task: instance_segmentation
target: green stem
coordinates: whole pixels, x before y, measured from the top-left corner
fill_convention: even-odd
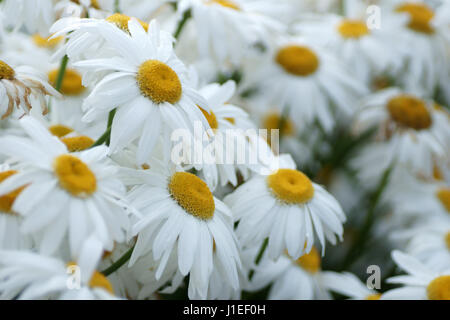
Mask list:
[[[389,181],[390,176],[393,168],[393,164],[391,164],[384,172],[377,187],[371,197],[369,208],[362,227],[352,246],[349,250],[345,258],[341,267],[341,270],[345,270],[358,258],[360,254],[364,249],[371,233],[371,229],[374,223],[375,217],[375,212],[380,199]]]
[[[107,127],[104,133],[94,142],[90,148],[98,146],[103,144],[104,142],[108,147],[110,143],[111,130],[112,126],[112,124],[116,111],[116,109],[114,109],[110,111],[108,117]]]
[[[122,12],[120,10],[120,0],[115,0],[114,3],[114,13],[118,13]]]
[[[60,92],[60,91],[64,77],[68,62],[69,59],[67,55],[66,55],[62,58],[55,85],[55,89]]]
[[[121,267],[129,260],[131,256],[135,246],[132,246],[128,251],[123,254],[120,258],[109,267],[101,272],[103,275],[108,276],[116,271]]]
[[[260,262],[266,249],[268,245],[269,240],[270,239],[266,238],[261,246],[260,250],[259,250],[258,254],[255,259],[255,265],[259,265]],[[254,269],[251,269],[249,273],[249,280],[253,280],[252,279],[254,275]]]
[[[191,9],[184,11],[182,19],[180,20],[174,33],[174,38],[178,40],[179,37],[187,21],[191,16]]]

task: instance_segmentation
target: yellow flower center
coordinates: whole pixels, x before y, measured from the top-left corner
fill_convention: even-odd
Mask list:
[[[408,95],[400,95],[393,98],[388,102],[387,107],[391,117],[394,121],[403,126],[417,130],[426,129],[430,127],[432,123],[432,119],[430,114],[424,102],[418,98]]]
[[[297,264],[305,270],[313,274],[320,270],[321,264],[321,258],[317,249],[313,246],[311,250],[308,254],[305,254],[298,259],[296,261]]]
[[[177,203],[187,212],[200,219],[207,220],[211,219],[213,217],[215,209],[215,202],[212,194],[206,183],[193,174],[185,172],[176,172],[171,178],[168,187],[170,193]]]
[[[92,145],[95,141],[94,140],[87,136],[78,136],[74,137],[70,137],[62,138],[61,140],[66,146],[69,152],[76,152],[81,151],[87,149],[92,146]]]
[[[314,188],[309,178],[300,171],[292,169],[280,169],[267,177],[267,183],[273,194],[281,201],[288,204],[302,204],[307,202],[314,196]]]
[[[164,63],[157,60],[146,60],[139,68],[137,75],[137,81],[142,94],[150,99],[155,103],[159,104],[160,103],[167,102],[174,104],[180,100],[182,93],[182,86],[177,74],[174,70]]]
[[[64,125],[60,125],[58,123],[57,125],[53,125],[49,127],[49,130],[51,134],[60,138],[74,131],[73,129]]]
[[[239,11],[240,9],[238,5],[231,1],[225,0],[212,0],[208,2],[211,4],[217,4],[230,9],[237,10]]]
[[[52,39],[48,39],[51,37],[42,37],[41,35],[37,34],[36,34],[32,36],[32,39],[35,45],[42,48],[47,48],[51,49],[55,47],[58,43],[60,43],[63,38],[63,36],[56,37]]]
[[[72,69],[66,69],[62,82],[60,91],[65,95],[78,95],[82,93],[86,89],[82,84],[82,78],[80,74],[76,71]],[[54,86],[56,85],[57,77],[58,77],[59,69],[55,69],[50,71],[48,75],[50,83]]]
[[[109,280],[101,273],[95,270],[89,282],[89,287],[94,288],[101,288],[105,290],[114,296],[114,292],[113,287]],[[68,264],[67,262],[67,267],[77,266],[78,265],[74,262],[69,262]]]
[[[107,21],[114,24],[119,28],[128,33],[129,33],[128,24],[128,23],[131,18],[131,17],[124,14],[118,13],[114,13],[114,14],[106,18],[106,22]],[[148,31],[148,24],[136,18],[137,20],[141,25],[144,29],[146,31]]]
[[[12,212],[12,207],[16,198],[23,190],[26,186],[22,186],[14,190],[7,194],[0,196],[0,212],[11,214],[14,214],[13,210]],[[11,176],[17,173],[17,171],[13,170],[7,170],[9,171],[0,172],[0,183],[2,182]]]
[[[13,68],[12,68],[7,64],[4,61],[0,60],[0,80],[4,79],[9,80],[13,80],[14,78],[15,72]]]
[[[435,164],[434,163],[433,170],[433,178],[437,180],[441,180],[440,181],[444,180],[444,177],[442,172],[439,167]]]
[[[282,122],[281,119],[280,114],[276,112],[272,112],[267,115],[266,116],[263,120],[263,128],[267,129],[268,130],[273,130],[277,129],[280,131],[281,135],[288,136],[294,135],[295,131],[295,128],[293,122],[289,119],[284,119]],[[281,123],[281,127],[280,129],[280,125]],[[268,134],[270,135],[270,131]]]
[[[434,12],[430,7],[423,3],[407,3],[402,4],[396,8],[397,12],[407,13],[409,15],[410,19],[408,26],[411,30],[422,33],[429,34],[434,34],[434,28],[430,24],[430,23],[434,16]]]
[[[450,188],[443,188],[439,190],[438,190],[436,195],[448,213],[450,213]]]
[[[97,184],[96,177],[86,164],[76,157],[68,154],[64,154],[55,158],[53,166],[54,166],[54,171],[59,181],[60,186],[70,193],[71,195],[79,197],[85,197],[89,196],[97,190]]]
[[[357,20],[344,19],[338,26],[338,31],[341,35],[342,37],[347,38],[359,38],[363,36],[368,35],[370,32],[365,22]]]
[[[431,300],[450,300],[450,275],[445,275],[436,278],[430,282],[427,288],[428,299]]]
[[[276,55],[275,59],[278,64],[282,66],[285,71],[291,74],[298,76],[307,76],[312,74],[318,69],[319,65],[319,60],[317,56],[313,51],[306,47],[294,45],[292,45],[281,48]]]
[[[198,106],[201,111],[205,117],[209,124],[212,130],[213,129],[217,129],[218,127],[218,123],[217,119],[215,115],[211,110],[209,114],[206,110]]]
[[[445,238],[445,242],[448,250],[450,250],[450,231],[446,233]]]
[[[368,295],[366,298],[366,300],[380,300],[381,296],[381,294],[371,294],[372,295]]]

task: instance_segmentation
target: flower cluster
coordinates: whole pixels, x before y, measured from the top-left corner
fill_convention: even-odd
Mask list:
[[[2,0],[0,10],[0,299],[162,299],[167,296],[194,299],[417,299],[450,300],[450,2],[435,0],[178,0]],[[379,270],[373,283],[368,280],[368,270]]]

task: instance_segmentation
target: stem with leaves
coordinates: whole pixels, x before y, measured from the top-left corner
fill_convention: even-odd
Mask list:
[[[116,271],[121,267],[130,259],[135,246],[132,246],[128,251],[123,254],[120,258],[109,267],[101,272],[103,275],[108,276]]]
[[[367,241],[369,240],[371,234],[371,230],[375,220],[375,212],[379,203],[380,199],[388,184],[390,177],[394,164],[392,163],[384,172],[377,187],[374,192],[370,198],[370,203],[365,220],[357,236],[344,259],[340,270],[344,270],[351,266],[354,261],[360,256],[361,252],[365,249]]]

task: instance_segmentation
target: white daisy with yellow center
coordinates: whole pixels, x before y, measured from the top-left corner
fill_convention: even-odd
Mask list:
[[[101,244],[94,237],[89,237],[82,249],[75,262],[71,261],[64,261],[63,259],[26,251],[0,250],[0,267],[3,275],[0,279],[0,299],[39,300],[55,299],[60,300],[104,300],[117,299],[114,288],[108,279],[96,269],[102,250]]]
[[[6,195],[19,188],[26,185],[25,189],[16,197],[11,209],[24,218],[20,230],[25,234],[31,235],[37,239],[37,247],[43,254],[53,254],[68,241],[70,254],[77,254],[83,243],[90,234],[94,234],[101,242],[105,250],[112,250],[115,241],[120,242],[125,241],[125,232],[129,223],[124,194],[125,188],[115,175],[117,169],[107,160],[107,147],[98,147],[76,153],[69,153],[66,145],[33,118],[25,116],[19,122],[28,137],[6,136],[0,138],[0,152],[21,163],[21,169],[0,184],[0,195]]]
[[[0,60],[0,115],[1,119],[5,119],[13,113],[15,108],[20,108],[25,113],[29,113],[33,106],[40,105],[43,115],[48,112],[45,96],[54,96],[60,98],[61,96],[47,81],[46,76],[42,74],[34,68],[27,66],[21,66],[17,67],[9,65],[6,61]]]
[[[286,107],[289,111],[289,117],[293,120],[297,127],[303,127],[317,120],[326,131],[330,131],[335,125],[336,120],[348,119],[355,111],[357,100],[369,91],[362,81],[358,81],[349,73],[344,64],[329,52],[323,49],[312,42],[296,38],[280,39],[268,56],[263,67],[259,66],[257,70],[248,70],[248,77],[246,85],[258,87],[258,104],[277,107],[282,115]]]
[[[136,156],[138,164],[142,164],[147,161],[161,135],[166,139],[164,143],[170,143],[169,137],[173,130],[185,129],[186,134],[191,134],[193,130],[193,123],[197,122],[201,124],[202,131],[210,126],[198,106],[209,111],[206,101],[189,85],[186,68],[173,52],[172,43],[168,37],[161,35],[156,21],[152,21],[147,31],[134,19],[127,21],[130,34],[124,32],[110,23],[99,25],[106,42],[116,51],[117,56],[111,58],[87,60],[76,62],[74,66],[94,74],[105,71],[109,74],[96,84],[89,96],[84,100],[83,107],[86,113],[83,119],[89,122],[99,118],[105,119],[110,110],[117,108],[111,129],[110,153],[117,152],[137,139],[138,150]]]
[[[364,179],[369,181],[378,176],[395,161],[396,166],[405,166],[415,174],[426,177],[433,177],[434,162],[445,163],[449,158],[450,129],[448,112],[436,108],[434,102],[411,93],[403,91],[397,88],[389,88],[381,91],[364,99],[362,104],[361,111],[357,114],[354,125],[355,132],[360,133],[372,128],[377,129],[376,141],[366,147],[354,162],[354,166],[361,169]]]
[[[395,239],[407,240],[407,242],[405,251],[422,261],[430,265],[437,266],[441,265],[443,267],[450,265],[450,215],[437,217],[431,217],[420,219],[410,228],[395,233],[391,236]],[[430,211],[424,208],[425,213]]]
[[[238,270],[241,266],[237,243],[234,235],[231,213],[226,205],[215,197],[205,182],[193,174],[169,168],[156,159],[150,165],[150,170],[123,170],[123,174],[135,186],[129,195],[133,207],[142,213],[142,217],[132,226],[131,234],[137,237],[137,242],[130,260],[131,266],[141,257],[151,252],[154,260],[159,262],[155,274],[156,280],[159,280],[167,268],[169,259],[175,250],[178,269],[183,276],[189,275],[190,280],[188,290],[189,298],[206,299],[211,275],[213,268],[218,268],[221,272],[222,277],[235,289],[239,288]]]
[[[252,266],[251,269],[254,269],[254,274],[251,280],[249,281],[247,290],[260,290],[271,284],[268,296],[268,300],[329,300],[331,297],[323,277],[324,272],[321,269],[321,259],[320,254],[317,249],[313,246],[310,252],[303,254],[299,259],[292,259],[288,254],[283,254],[275,261],[269,258],[267,254],[264,254],[262,259],[257,266]],[[256,251],[248,250],[254,255]]]
[[[14,212],[12,208],[16,198],[23,191],[26,186],[22,186],[15,190],[11,191],[11,192],[0,197],[0,250],[15,250],[28,249],[32,247],[32,242],[29,236],[23,235],[20,230],[20,226],[22,222],[22,218]],[[17,173],[17,170],[12,169],[9,165],[5,164],[0,166],[0,183]]]
[[[219,185],[224,186],[229,183],[235,187],[238,182],[238,172],[242,175],[243,179],[246,181],[252,172],[258,172],[266,166],[267,160],[263,159],[264,155],[269,159],[272,153],[268,145],[257,136],[258,132],[255,124],[251,121],[247,112],[230,102],[234,95],[236,90],[236,86],[235,82],[230,80],[222,85],[215,83],[210,84],[203,87],[198,90],[200,94],[204,97],[211,109],[209,112],[199,107],[202,113],[208,122],[211,129],[200,143],[214,158],[208,159],[204,156],[203,162],[197,165],[193,160],[194,165],[187,164],[183,166],[186,171],[193,167],[197,170],[202,170],[202,176],[210,187],[214,190]],[[227,140],[232,135],[233,141],[231,146]],[[192,155],[195,151],[194,146],[190,146]],[[244,161],[241,160],[241,152],[245,155]],[[229,159],[228,154],[232,154],[235,156]]]
[[[408,59],[399,82],[408,90],[427,96],[433,96],[437,90],[441,91],[447,102],[450,103],[450,84],[448,72],[449,64],[448,53],[446,45],[449,41],[448,30],[448,21],[449,9],[448,4],[433,7],[425,1],[417,0],[383,0],[382,3],[384,9],[383,14],[384,18],[383,24],[390,32],[402,35],[403,40],[397,42],[397,47],[409,48],[414,47],[416,49],[409,52]]]
[[[389,290],[382,295],[381,299],[408,300],[450,300],[450,269],[448,263],[445,269],[438,268],[437,266],[427,265],[422,263],[414,257],[396,250],[392,252],[392,257],[396,264],[403,270],[407,272],[407,275],[395,276],[386,280],[390,283],[398,284],[403,286],[398,288]]]
[[[349,17],[346,18],[332,15],[328,15],[319,19],[301,22],[294,26],[294,29],[312,41],[324,46],[328,49],[336,54],[356,76],[362,82],[369,86],[379,77],[389,75],[393,76],[397,74],[404,63],[408,52],[403,48],[398,48],[397,44],[398,40],[398,35],[384,28],[379,29],[369,28],[365,18]]]
[[[200,58],[207,58],[212,59],[222,65],[226,63],[230,63],[237,66],[247,54],[251,51],[251,47],[259,42],[267,43],[267,35],[277,31],[281,31],[285,29],[282,23],[273,18],[274,16],[284,10],[283,6],[276,2],[264,0],[249,1],[241,0],[180,0],[177,6],[177,11],[180,19],[187,10],[191,10],[192,18],[192,23],[195,28],[195,37],[189,38],[197,43],[198,51]]]
[[[315,242],[315,235],[319,239],[323,255],[326,240],[336,245],[336,236],[342,240],[343,232],[343,223],[347,220],[338,202],[321,186],[313,182],[303,173],[295,169],[295,164],[289,155],[281,155],[279,167],[266,176],[254,176],[225,198],[225,202],[231,207],[235,221],[240,221],[236,231],[241,244],[249,247],[261,245],[265,238],[269,238],[267,247],[269,259],[277,259],[286,249],[291,257],[297,258],[305,253],[309,253]]]
[[[347,297],[353,300],[379,300],[382,296],[380,293],[373,289],[368,288],[367,284],[362,282],[357,276],[349,272],[344,272],[340,273],[329,271],[325,271],[321,273],[324,286],[326,286],[328,290],[338,293]]]

